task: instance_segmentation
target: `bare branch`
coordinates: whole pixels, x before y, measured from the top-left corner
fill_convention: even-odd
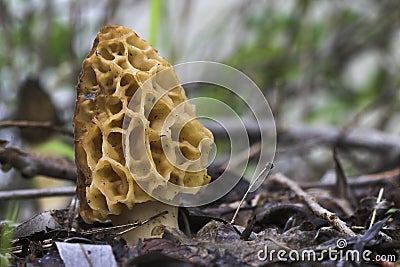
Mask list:
[[[274,182],[278,183],[287,187],[292,191],[303,201],[307,204],[314,214],[321,218],[325,220],[334,228],[340,232],[353,237],[357,236],[336,214],[324,208],[317,203],[313,197],[301,189],[299,185],[282,174],[279,173],[272,176],[267,179],[267,183],[271,183]]]
[[[299,125],[301,124],[278,128],[277,132],[278,142],[291,142],[312,143],[318,145],[327,145],[331,146],[336,145],[339,147],[347,147],[367,150],[380,153],[390,153],[390,156],[396,157],[400,157],[400,138],[380,131],[355,129],[346,134],[341,133],[341,130],[333,127],[326,127],[306,125]],[[260,122],[244,120],[244,124],[250,138],[257,141],[260,137],[260,125],[263,125],[262,129],[267,129],[266,135],[273,134],[275,125],[269,121],[266,122],[262,121]],[[226,118],[219,119],[220,124],[203,122],[206,127],[212,131],[215,136],[224,136],[226,133],[225,127],[231,132],[238,131],[241,126],[235,123]]]
[[[75,164],[69,160],[62,158],[50,157],[46,156],[32,155],[28,153],[13,147],[5,147],[5,145],[0,144],[0,164],[3,170],[7,170],[12,167],[18,170],[23,176],[28,177],[32,177],[36,175],[42,175],[65,180],[76,181],[77,174]]]
[[[353,188],[367,187],[370,186],[378,187],[388,185],[390,184],[395,185],[400,185],[400,169],[397,169],[380,173],[367,175],[363,175],[359,177],[351,178],[348,181],[349,186]],[[337,185],[334,183],[325,183],[318,181],[314,182],[304,182],[299,184],[303,189],[316,188],[330,189],[335,187]]]
[[[12,127],[27,128],[43,128],[48,129],[52,131],[58,132],[68,136],[72,137],[74,136],[73,132],[68,130],[63,127],[57,126],[52,124],[54,123],[46,121],[45,122],[41,121],[13,121],[9,120],[7,121],[1,121],[0,124],[0,128]]]
[[[75,195],[76,186],[67,186],[65,187],[50,188],[36,189],[24,189],[18,190],[0,191],[0,200],[21,199],[28,199],[44,197],[67,196],[71,196]]]

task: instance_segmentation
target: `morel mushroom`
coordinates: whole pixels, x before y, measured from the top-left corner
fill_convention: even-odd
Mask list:
[[[141,160],[145,157],[151,162],[146,179],[155,179],[159,177],[178,185],[189,187],[196,187],[208,184],[210,180],[206,169],[193,172],[187,172],[175,166],[169,161],[163,148],[161,139],[163,135],[161,131],[168,114],[176,107],[188,100],[181,85],[167,91],[156,103],[148,116],[139,112],[138,115],[143,123],[139,123],[136,130],[130,126],[127,131],[138,131],[142,133],[140,141],[144,143],[145,150],[130,151],[130,153],[141,156],[126,159],[123,150],[123,121],[133,96],[148,79],[164,70],[172,69],[167,60],[157,55],[157,51],[130,29],[119,26],[105,26],[95,39],[92,49],[84,61],[77,88],[77,98],[74,119],[75,147],[75,155],[78,172],[77,194],[80,201],[80,215],[88,223],[110,219],[118,225],[146,219],[164,210],[169,210],[167,214],[124,235],[129,245],[135,244],[139,238],[160,236],[160,232],[154,231],[156,225],[162,224],[166,226],[177,227],[177,208],[157,201],[143,191],[131,173],[128,164],[141,164]],[[179,141],[169,144],[180,149],[185,158],[192,160],[207,154],[213,142],[213,135],[197,119],[193,119],[184,124],[179,134]],[[177,109],[183,113],[194,113],[194,105],[185,103],[191,108]],[[150,93],[155,89],[151,86],[141,87],[142,93]],[[144,102],[137,105],[145,105]]]

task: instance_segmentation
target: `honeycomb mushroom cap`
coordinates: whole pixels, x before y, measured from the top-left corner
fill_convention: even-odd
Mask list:
[[[107,26],[101,29],[94,42],[93,47],[83,63],[77,87],[77,97],[74,118],[75,148],[75,158],[78,171],[77,194],[80,201],[80,213],[83,219],[89,223],[106,220],[109,215],[118,215],[126,208],[130,209],[137,203],[142,203],[154,199],[141,189],[136,182],[129,169],[124,155],[122,138],[123,131],[123,123],[130,101],[139,88],[149,79],[156,74],[164,70],[171,69],[169,62],[158,55],[156,50],[129,29],[119,26]],[[175,184],[192,187],[202,186],[209,183],[210,179],[205,169],[195,172],[186,172],[172,165],[168,160],[162,148],[161,131],[167,116],[174,108],[187,100],[184,90],[181,86],[177,86],[171,90],[167,91],[155,105],[149,115],[139,114],[140,119],[144,122],[141,127],[144,132],[143,140],[146,144],[147,151],[132,151],[132,153],[146,154],[151,164],[148,177],[152,179],[158,176]],[[213,141],[212,133],[205,128],[195,119],[184,125],[179,137],[179,143],[175,143],[182,151],[186,158],[195,159],[199,157],[201,146],[200,141],[205,138]],[[183,112],[195,113],[194,105],[190,105]],[[150,86],[143,89],[145,94],[154,89]]]

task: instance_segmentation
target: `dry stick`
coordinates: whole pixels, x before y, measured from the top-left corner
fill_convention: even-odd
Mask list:
[[[316,144],[323,144],[331,146],[336,145],[340,147],[346,147],[369,150],[370,151],[388,154],[393,152],[393,156],[400,155],[400,140],[397,136],[384,133],[379,131],[371,130],[367,131],[354,129],[349,133],[343,136],[339,129],[328,127],[316,127],[301,125],[294,125],[290,127],[280,129],[279,135],[279,140],[284,141],[299,141],[301,142],[312,141]]]
[[[348,183],[350,187],[357,188],[371,186],[376,186],[392,184],[400,183],[400,169],[392,170],[380,173],[358,176],[360,177],[349,178]],[[301,188],[305,189],[314,188],[318,188],[329,189],[335,187],[335,183],[322,183],[319,181],[314,182],[306,182],[300,183]]]
[[[18,170],[23,176],[28,177],[32,177],[36,175],[42,175],[65,180],[76,181],[77,174],[76,172],[76,168],[74,163],[63,158],[49,157],[40,156],[36,155],[32,155],[17,148],[13,147],[5,147],[0,144],[0,167],[12,167]]]
[[[299,185],[283,175],[279,173],[272,176],[268,178],[267,183],[276,182],[283,185],[288,187],[301,199],[307,204],[314,214],[327,221],[334,228],[340,232],[353,237],[357,236],[336,214],[324,208],[317,203],[313,197],[301,189]]]
[[[0,128],[12,127],[27,128],[42,128],[49,129],[53,131],[61,133],[66,135],[72,137],[74,136],[73,132],[68,130],[63,127],[53,125],[53,123],[52,122],[44,121],[17,121],[10,120],[6,121],[0,121]]]
[[[300,142],[304,144],[309,141],[316,145],[336,145],[346,147],[362,149],[386,154],[390,153],[394,156],[400,156],[400,138],[394,135],[387,134],[382,131],[353,129],[352,131],[344,136],[342,136],[341,132],[338,128],[330,127],[314,126],[297,124],[286,127],[282,127],[278,128],[277,135],[279,138],[279,142]],[[266,125],[266,134],[273,134],[275,129],[273,124],[267,121],[255,122],[257,121],[244,120],[243,122],[250,137],[255,139],[259,138],[260,132],[259,124]],[[204,122],[204,124],[208,129],[212,131],[215,136],[226,135],[226,129],[219,125]],[[238,125],[234,123],[228,118],[221,118],[220,120],[230,132],[235,132],[240,130]]]
[[[74,186],[67,186],[65,187],[50,188],[36,189],[24,189],[16,190],[0,191],[0,200],[21,199],[28,199],[42,197],[68,196],[72,196],[75,195],[76,187]]]

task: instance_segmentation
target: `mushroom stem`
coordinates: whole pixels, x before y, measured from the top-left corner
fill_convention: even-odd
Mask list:
[[[135,204],[131,210],[125,207],[123,209],[120,215],[112,215],[110,217],[114,226],[122,225],[146,220],[164,211],[168,211],[168,213],[158,217],[141,226],[138,227],[124,234],[123,237],[126,241],[128,246],[133,246],[137,244],[139,239],[150,238],[161,238],[163,233],[162,229],[158,226],[166,226],[174,228],[178,228],[178,207],[169,205],[156,201],[147,201],[147,202]]]

